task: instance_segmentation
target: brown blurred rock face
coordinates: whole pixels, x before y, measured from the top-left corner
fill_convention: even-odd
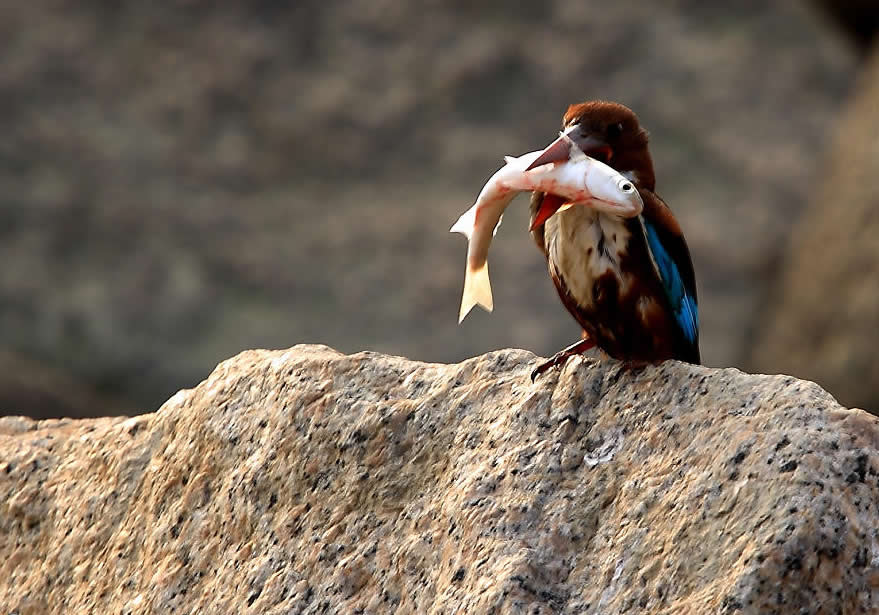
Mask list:
[[[526,228],[527,198],[511,206],[492,250],[495,313],[476,313],[457,326],[466,242],[446,232],[506,155],[537,149],[555,137],[566,105],[588,98],[616,99],[634,108],[651,134],[659,194],[672,206],[686,233],[698,276],[703,356],[708,365],[738,365],[752,342],[746,335],[765,289],[767,267],[809,195],[816,165],[815,146],[825,138],[853,75],[854,55],[804,3],[682,1],[663,3],[557,0],[512,11],[507,3],[412,3],[384,0],[261,2],[82,3],[37,0],[0,2],[0,344],[107,397],[124,400],[124,411],[151,411],[178,389],[196,384],[219,361],[243,349],[320,341],[349,352],[365,348],[431,361],[455,361],[496,348],[522,347],[547,356],[578,337],[579,330],[559,301]],[[111,402],[50,410],[30,395],[16,395],[0,413],[90,415]]]
[[[834,394],[842,403],[860,405],[874,412],[879,411],[879,51],[875,51],[860,78],[854,98],[841,115],[836,136],[825,161],[825,170],[814,178],[815,191],[811,197],[809,210],[797,225],[762,328],[755,338],[750,367],[755,370],[790,373],[803,378],[814,379]]]
[[[812,0],[813,4],[817,6],[833,19],[838,25],[865,54],[869,50],[879,28],[879,4],[874,0]]]

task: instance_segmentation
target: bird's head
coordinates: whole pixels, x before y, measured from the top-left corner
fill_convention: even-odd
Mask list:
[[[629,177],[638,187],[653,191],[655,180],[652,160],[648,148],[648,133],[640,124],[634,112],[624,105],[605,101],[590,101],[569,106],[563,118],[563,133],[587,155],[603,162]],[[530,165],[529,169],[548,163],[567,160],[570,153],[570,142],[561,136],[553,143]]]

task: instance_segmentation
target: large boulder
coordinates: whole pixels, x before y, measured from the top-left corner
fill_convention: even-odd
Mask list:
[[[498,351],[454,365],[430,364],[368,353],[345,356],[325,347],[301,346],[285,351],[248,351],[222,364],[198,388],[179,392],[157,412],[136,417],[35,422],[25,418],[0,418],[0,601],[5,611],[28,615],[47,613],[601,613],[873,613],[879,606],[878,419],[862,411],[844,409],[815,384],[781,376],[751,376],[733,369],[715,370],[672,362],[628,372],[615,361],[576,360],[532,384],[528,376],[536,357],[525,351]]]
[[[879,53],[878,49],[863,72],[855,95],[840,119],[834,141],[824,158],[823,170],[810,181],[814,189],[809,209],[797,224],[765,311],[752,336],[752,352],[748,367],[753,370],[790,373],[817,381],[846,403],[859,405],[875,412],[879,411],[879,255]]]

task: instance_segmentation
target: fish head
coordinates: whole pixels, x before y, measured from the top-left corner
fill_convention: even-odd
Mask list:
[[[587,201],[593,209],[612,215],[628,218],[638,216],[643,210],[643,201],[635,184],[628,178],[602,162],[590,159],[585,167],[585,174],[584,181],[587,193],[592,197]]]

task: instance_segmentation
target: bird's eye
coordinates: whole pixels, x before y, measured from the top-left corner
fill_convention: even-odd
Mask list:
[[[615,123],[617,124],[612,124],[607,127],[606,132],[608,138],[613,138],[618,136],[622,133],[623,129],[623,123]]]

